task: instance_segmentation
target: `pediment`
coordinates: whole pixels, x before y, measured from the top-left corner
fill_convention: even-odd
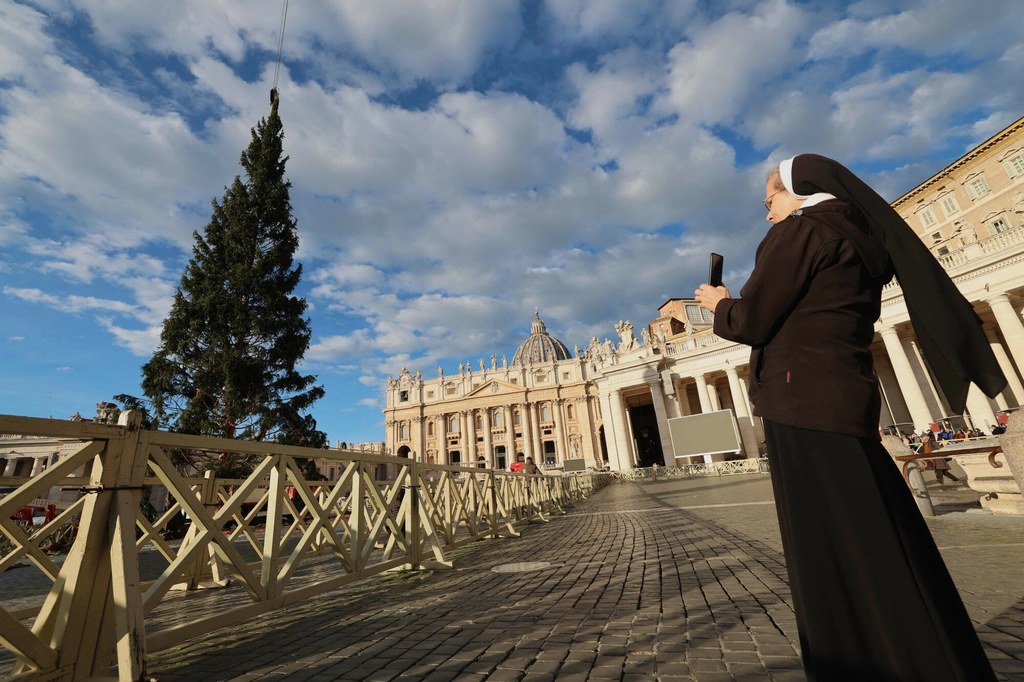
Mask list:
[[[495,379],[491,379],[467,394],[462,398],[475,398],[506,395],[513,394],[523,394],[524,388],[520,385]]]

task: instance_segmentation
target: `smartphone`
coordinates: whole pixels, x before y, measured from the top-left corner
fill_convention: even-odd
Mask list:
[[[724,258],[719,254],[715,253],[711,253],[710,258],[708,280],[708,284],[714,287],[722,286],[722,282]]]

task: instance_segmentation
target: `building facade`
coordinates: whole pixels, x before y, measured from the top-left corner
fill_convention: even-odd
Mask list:
[[[565,357],[541,355],[498,365],[494,359],[478,371],[462,365],[458,375],[427,381],[406,371],[388,383],[386,417],[388,451],[445,463],[474,461],[481,455],[489,465],[504,468],[511,454],[541,455],[550,468],[558,468],[581,452],[587,465],[616,469],[677,463],[668,427],[668,419],[729,409],[742,444],[734,457],[757,457],[762,453],[763,429],[747,398],[750,348],[714,336],[711,316],[688,298],[667,300],[637,339],[628,321],[617,324],[618,342],[592,340],[586,349]],[[881,314],[872,348],[883,399],[879,422],[880,430],[918,432],[946,418],[989,431],[1001,414],[1024,405],[1024,189],[1024,121],[1022,117],[891,204],[924,241],[977,312],[1010,385],[993,400],[972,385],[965,414],[953,416],[922,357],[899,284],[895,279],[883,289]],[[534,330],[547,334],[537,316]]]
[[[470,363],[460,364],[456,375],[445,375],[441,367],[436,377],[428,379],[404,369],[397,378],[388,378],[385,409],[386,445],[388,452],[428,463],[469,465],[483,463],[489,468],[506,469],[515,461],[531,457],[541,467],[553,471],[568,468],[602,467],[606,460],[602,443],[603,424],[596,386],[588,379],[584,359],[573,355],[561,341],[549,334],[537,311],[528,338],[519,346],[511,361],[491,355],[489,363],[481,358],[476,369]]]

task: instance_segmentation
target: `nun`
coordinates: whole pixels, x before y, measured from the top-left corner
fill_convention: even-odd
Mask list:
[[[784,161],[768,175],[764,203],[772,225],[756,252],[754,269],[736,299],[725,286],[703,285],[694,293],[700,305],[714,313],[714,331],[720,337],[751,346],[749,393],[755,414],[763,419],[775,499],[806,674],[809,680],[876,680],[979,681],[996,679],[962,602],[909,489],[879,439],[880,396],[870,348],[880,310],[882,286],[897,277],[922,351],[953,412],[962,414],[971,381],[993,397],[1007,384],[974,311],[918,237],[885,200],[839,162],[805,153]]]

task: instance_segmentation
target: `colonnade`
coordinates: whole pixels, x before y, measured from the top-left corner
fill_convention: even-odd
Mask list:
[[[586,397],[560,398],[473,408],[412,418],[408,432],[403,429],[403,423],[399,421],[389,423],[396,448],[406,445],[421,458],[433,457],[435,463],[452,464],[472,464],[482,457],[489,467],[501,467],[497,450],[505,447],[505,468],[516,459],[518,454],[532,458],[540,466],[556,466],[571,458],[585,458],[593,465],[595,448],[590,426],[594,422],[590,401]],[[555,452],[545,452],[545,445],[551,442]],[[571,423],[583,425],[571,434]],[[573,451],[570,453],[570,435],[573,435]]]
[[[13,477],[17,475],[18,463],[30,459],[32,463],[28,476],[35,476],[46,467],[51,455],[34,455],[12,454],[5,455],[5,460],[0,457],[0,474],[4,477]],[[20,475],[25,475],[24,472]]]

